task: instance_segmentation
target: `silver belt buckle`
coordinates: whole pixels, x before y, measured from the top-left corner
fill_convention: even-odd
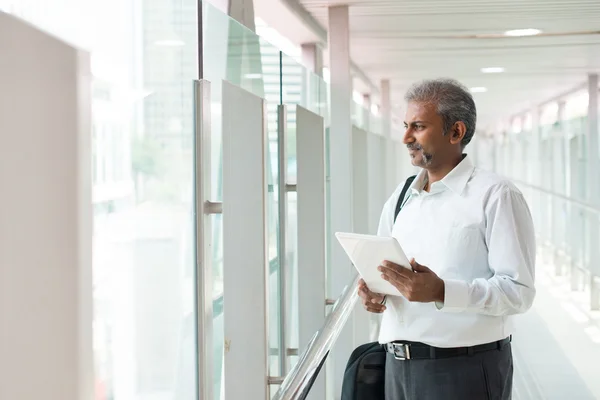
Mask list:
[[[403,361],[404,360],[409,360],[411,359],[410,354],[410,345],[408,344],[398,344],[392,343],[393,349],[393,354],[395,359]],[[403,355],[397,350],[400,349],[404,349],[404,353]]]

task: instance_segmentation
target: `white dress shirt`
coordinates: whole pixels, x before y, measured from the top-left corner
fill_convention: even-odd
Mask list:
[[[427,180],[426,170],[421,171],[407,192],[406,201],[394,224],[395,206],[405,182],[402,182],[384,206],[377,235],[396,237],[409,259],[413,257],[420,264],[428,267],[445,281],[445,303],[422,303],[410,302],[401,296],[388,296],[380,330],[379,343],[385,343],[397,340],[417,341],[438,347],[454,347],[469,346],[497,341],[512,334],[511,315],[526,312],[535,298],[534,277],[535,255],[536,249],[533,222],[523,195],[512,183],[493,173],[475,167],[467,156],[445,178],[432,184],[429,192],[422,190]]]

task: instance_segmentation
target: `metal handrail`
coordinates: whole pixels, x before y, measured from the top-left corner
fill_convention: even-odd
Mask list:
[[[544,188],[539,186],[533,185],[529,183],[511,178],[509,179],[518,185],[522,185],[543,193],[559,198],[562,200],[569,202],[587,211],[600,215],[600,208],[594,206],[588,203],[567,196]]]
[[[298,362],[285,378],[279,389],[272,400],[304,400],[308,394],[324,363],[329,352],[337,339],[349,316],[353,310],[358,299],[357,287],[360,277],[357,273],[349,285],[345,287],[335,304],[331,312],[327,317],[323,326],[313,337],[302,354]]]

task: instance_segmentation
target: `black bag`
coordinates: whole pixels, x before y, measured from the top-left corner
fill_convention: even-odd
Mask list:
[[[372,342],[361,345],[352,352],[345,370],[342,388],[341,400],[384,400],[386,350],[377,342]],[[396,204],[394,219],[394,223],[397,216],[404,204],[404,198],[408,189],[414,180],[416,176],[412,176],[407,179]]]

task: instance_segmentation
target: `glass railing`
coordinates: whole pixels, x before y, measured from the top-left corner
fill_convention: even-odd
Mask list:
[[[322,78],[315,75],[277,48],[205,1],[203,5],[204,49],[203,78],[211,82],[212,122],[211,144],[213,149],[212,162],[213,186],[217,201],[221,201],[222,130],[221,99],[222,81],[226,80],[266,100],[267,104],[268,138],[268,159],[266,164],[269,189],[267,209],[269,233],[268,246],[270,265],[268,282],[269,322],[269,376],[280,376],[286,372],[282,365],[282,352],[287,355],[290,365],[294,365],[298,357],[287,349],[298,349],[298,332],[297,253],[295,245],[297,222],[296,192],[288,192],[286,224],[281,224],[279,212],[278,127],[278,104],[299,105],[323,117],[328,121],[328,87]],[[213,234],[214,320],[214,359],[215,399],[223,396],[223,373],[224,335],[222,302],[227,293],[223,293],[223,256],[222,217],[216,214],[212,219]],[[287,120],[287,184],[296,184],[296,119],[294,107],[288,107]],[[280,226],[286,226],[286,254],[280,254]],[[286,291],[282,291],[281,269],[283,261],[286,266],[288,286]],[[281,319],[287,315],[287,332]],[[271,389],[273,394],[277,386],[272,384]],[[281,301],[284,292],[287,301]],[[286,310],[282,310],[282,304],[286,304]]]
[[[321,371],[327,357],[337,338],[344,327],[355,306],[358,299],[357,289],[359,278],[358,274],[343,291],[333,306],[333,308],[327,317],[323,326],[314,336],[301,355],[299,360],[285,378],[279,389],[272,399],[276,400],[304,400],[309,393],[313,383]]]
[[[382,116],[372,115],[370,117],[370,122],[369,131],[376,134],[381,135],[383,135],[383,125]]]
[[[536,269],[536,299],[531,310],[516,321],[517,327],[514,350],[515,366],[514,399],[553,399],[566,398],[589,399],[600,398],[600,384],[597,379],[595,362],[600,356],[600,272],[597,252],[600,247],[599,228],[600,200],[589,197],[590,183],[586,178],[588,166],[587,151],[587,118],[578,118],[550,126],[541,126],[539,136],[529,132],[507,134],[502,140],[489,143],[494,152],[496,171],[514,182],[525,195],[535,223],[538,245],[538,255]]]

